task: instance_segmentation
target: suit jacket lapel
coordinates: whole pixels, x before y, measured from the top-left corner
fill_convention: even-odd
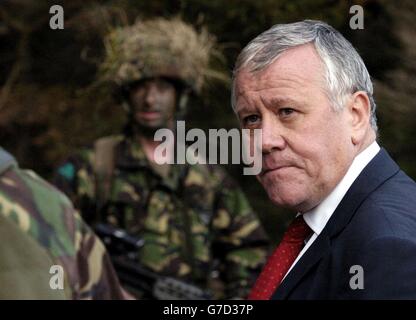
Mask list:
[[[308,272],[327,252],[330,248],[332,239],[338,235],[347,225],[363,201],[379,186],[388,179],[397,173],[400,169],[383,148],[364,169],[354,182],[334,212],[324,229],[311,246],[304,254],[283,281],[273,295],[271,299],[285,299]]]

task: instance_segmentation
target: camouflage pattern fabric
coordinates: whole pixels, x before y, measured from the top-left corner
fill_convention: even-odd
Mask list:
[[[122,299],[124,294],[108,256],[102,243],[74,210],[67,197],[43,180],[32,171],[19,169],[16,163],[10,155],[0,147],[0,299]],[[50,279],[55,274],[49,272],[54,264],[62,267],[64,279],[64,290],[50,288]]]
[[[145,244],[139,253],[139,263],[158,273],[179,278],[213,290],[217,298],[245,297],[265,260],[268,241],[258,219],[253,212],[241,190],[235,185],[220,167],[208,165],[170,165],[168,174],[164,175],[161,168],[149,163],[140,145],[128,137],[118,137],[119,141],[115,149],[115,166],[109,199],[105,206],[104,212],[97,212],[96,184],[101,185],[94,174],[93,163],[93,149],[85,149],[62,164],[56,175],[55,184],[70,197],[89,221],[104,221],[125,229],[131,234],[141,237],[145,240]]]

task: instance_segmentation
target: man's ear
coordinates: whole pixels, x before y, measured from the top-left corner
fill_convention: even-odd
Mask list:
[[[354,145],[361,143],[365,137],[367,133],[370,128],[371,106],[370,101],[366,92],[362,91],[356,91],[352,96],[349,102],[349,109],[351,117],[351,126],[352,132],[351,138]]]

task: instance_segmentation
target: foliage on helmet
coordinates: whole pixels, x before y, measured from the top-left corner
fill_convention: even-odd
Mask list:
[[[181,81],[196,92],[199,92],[208,78],[216,78],[225,80],[228,78],[222,73],[209,67],[212,57],[222,58],[221,54],[215,47],[215,38],[204,29],[198,32],[190,25],[177,18],[169,19],[158,18],[153,20],[139,21],[132,25],[124,28],[116,28],[109,33],[104,41],[106,54],[99,73],[100,80],[112,82],[119,86],[125,85],[138,80],[159,76],[177,79]]]

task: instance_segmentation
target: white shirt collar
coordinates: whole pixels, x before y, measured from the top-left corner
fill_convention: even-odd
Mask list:
[[[317,206],[310,211],[303,214],[304,219],[308,226],[313,230],[315,234],[319,235],[322,231],[335,210],[355,180],[367,165],[376,155],[381,149],[375,140],[374,142],[354,158],[354,159],[346,174],[329,195]]]

